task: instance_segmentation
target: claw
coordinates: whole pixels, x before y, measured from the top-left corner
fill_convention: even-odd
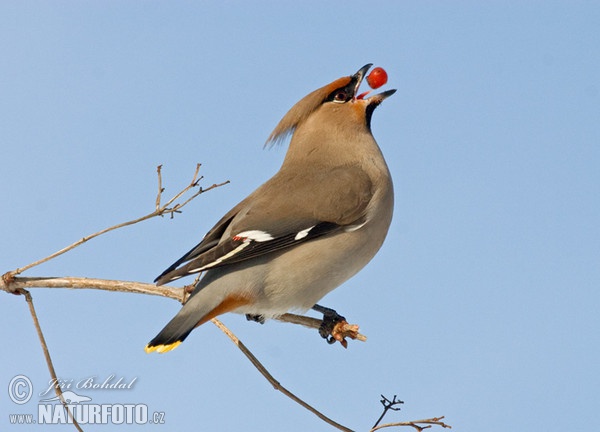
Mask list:
[[[246,318],[248,321],[252,321],[262,324],[266,323],[265,322],[265,317],[262,315],[245,314]]]

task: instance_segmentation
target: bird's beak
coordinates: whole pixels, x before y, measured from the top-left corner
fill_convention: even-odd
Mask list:
[[[371,96],[364,100],[368,100],[371,104],[379,104],[388,97],[394,94],[397,90],[395,89],[391,89],[381,93]]]
[[[357,71],[352,77],[352,82],[353,80],[355,87],[354,86],[354,91],[355,97],[358,92],[358,90],[363,80],[367,74],[368,70],[372,67],[372,63],[369,63],[364,66]]]
[[[355,99],[362,100],[367,100],[371,104],[379,105],[384,100],[395,93],[397,89],[388,90],[378,94],[376,94],[365,99],[365,98],[370,92],[370,90],[364,92],[360,94],[357,94],[360,86],[363,80],[366,76],[368,71],[372,66],[372,64],[367,64],[361,68],[352,76],[352,80],[355,84],[354,91]]]

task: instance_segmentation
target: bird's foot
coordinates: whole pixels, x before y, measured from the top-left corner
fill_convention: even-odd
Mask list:
[[[345,338],[348,337],[355,340],[358,336],[359,326],[349,324],[344,317],[338,314],[335,310],[318,305],[315,305],[312,309],[323,314],[323,319],[319,329],[319,333],[330,345],[338,341],[345,348],[347,348],[347,342]]]
[[[262,324],[266,323],[265,322],[265,318],[263,315],[257,314],[246,314],[246,318],[248,321],[252,321]]]

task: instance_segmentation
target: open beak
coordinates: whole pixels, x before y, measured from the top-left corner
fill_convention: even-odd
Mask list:
[[[368,71],[373,65],[369,63],[358,70],[352,77],[353,81],[355,85],[354,89],[355,99],[360,100],[366,100],[373,104],[378,105],[384,100],[395,93],[397,89],[388,90],[378,94],[376,94],[365,99],[365,98],[371,91],[369,90],[362,93],[358,94],[358,90],[363,80],[366,76]]]

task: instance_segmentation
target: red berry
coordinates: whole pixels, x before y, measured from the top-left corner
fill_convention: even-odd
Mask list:
[[[388,79],[387,73],[384,69],[380,67],[375,67],[369,74],[366,78],[368,84],[372,89],[376,89],[386,84]]]

